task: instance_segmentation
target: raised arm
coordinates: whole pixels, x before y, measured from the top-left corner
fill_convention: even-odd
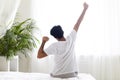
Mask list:
[[[47,55],[44,50],[45,43],[49,40],[49,38],[45,36],[44,36],[42,40],[42,43],[39,49],[38,53],[37,58],[42,58],[47,56]]]
[[[89,4],[85,3],[83,4],[84,8],[81,14],[76,23],[77,24],[75,24],[73,29],[77,32],[81,23],[83,19],[85,14],[88,7],[88,5]]]

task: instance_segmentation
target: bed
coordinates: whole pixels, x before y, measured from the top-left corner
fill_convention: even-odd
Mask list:
[[[95,80],[90,74],[86,74],[82,73],[79,74],[79,77],[75,78],[61,79],[57,78],[53,78],[48,75],[50,74],[40,73],[31,73],[17,72],[0,72],[0,80]]]

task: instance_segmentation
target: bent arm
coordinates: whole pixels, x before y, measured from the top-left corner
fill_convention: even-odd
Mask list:
[[[83,7],[84,5],[84,8],[81,14],[76,23],[77,24],[75,24],[73,29],[77,32],[81,23],[83,19],[85,14],[88,7],[88,4],[84,3]]]
[[[44,48],[45,44],[48,40],[48,37],[43,37],[43,40],[38,52],[37,58],[43,58],[47,56],[49,56],[45,53]]]

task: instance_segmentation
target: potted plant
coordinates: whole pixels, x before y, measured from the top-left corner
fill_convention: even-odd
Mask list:
[[[33,30],[35,29],[35,23],[33,19],[26,19],[28,20],[24,20],[23,22],[15,22],[10,29],[6,31],[6,33],[0,40],[0,56],[3,56],[8,60],[12,58],[18,54],[18,52],[23,53],[25,56],[29,53],[24,52],[27,50],[32,50],[35,46],[36,48],[36,41],[38,41],[33,34]]]

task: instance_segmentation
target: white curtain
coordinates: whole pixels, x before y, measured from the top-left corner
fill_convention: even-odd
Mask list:
[[[5,34],[6,30],[10,28],[13,22],[18,8],[20,1],[21,0],[0,0],[0,37],[1,37]]]
[[[79,67],[79,72],[88,73],[89,73],[94,76],[97,80],[120,80],[120,75],[119,77],[120,71],[120,21],[120,1],[118,0],[87,0],[86,1],[89,5],[88,11],[87,11],[83,21],[81,25],[77,35],[76,48],[76,54]],[[41,35],[38,35],[38,37],[41,41],[42,35],[46,35],[50,37],[50,41],[46,44],[46,47],[50,44],[55,41],[49,34],[49,32],[53,25],[60,24],[63,28],[65,32],[65,37],[71,31],[77,19],[81,13],[83,8],[83,3],[85,0],[33,0],[33,17],[36,19],[37,23],[38,27],[39,25]],[[36,57],[37,53],[37,49],[31,60],[31,66],[30,70],[33,72],[43,72],[48,73],[51,67],[52,63],[51,64],[52,58],[48,57],[44,59],[38,60]],[[37,45],[40,46],[40,45],[41,44]]]

